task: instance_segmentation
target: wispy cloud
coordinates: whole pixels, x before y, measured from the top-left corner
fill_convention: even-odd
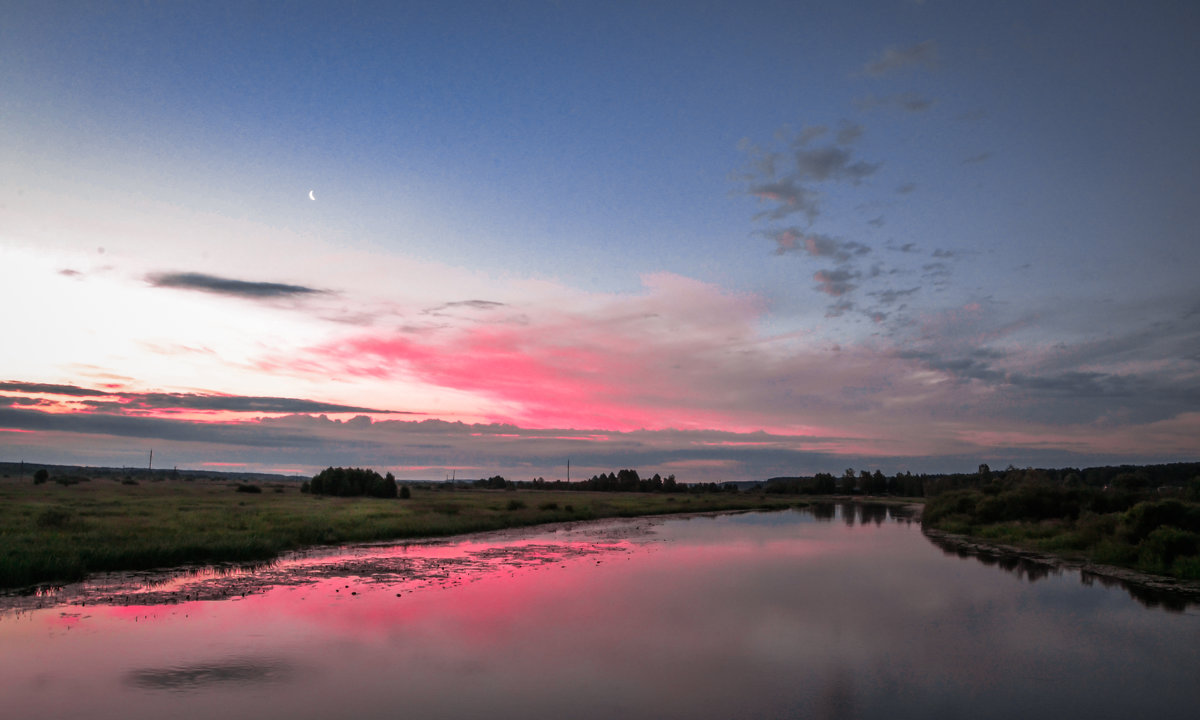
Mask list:
[[[237,297],[256,299],[262,299],[320,294],[321,290],[305,286],[271,282],[247,281],[191,272],[181,273],[157,273],[147,276],[147,282],[156,287],[200,291]]]
[[[873,77],[880,77],[912,68],[932,69],[938,64],[938,47],[936,41],[929,40],[914,45],[905,47],[892,46],[886,47],[878,58],[867,63],[863,68],[864,73]]]
[[[397,414],[395,411],[323,402],[306,399],[259,396],[247,396],[212,393],[172,393],[101,390],[70,385],[8,381],[0,383],[0,398],[11,402],[28,398],[32,395],[72,399],[65,402],[77,410],[123,414],[152,414],[171,411],[203,411],[237,413],[350,413]],[[97,398],[85,400],[73,400],[73,398]]]
[[[889,264],[874,255],[874,247],[863,239],[838,237],[817,229],[827,221],[821,217],[824,202],[835,192],[851,193],[881,169],[882,163],[860,159],[848,142],[857,141],[865,134],[861,126],[844,121],[835,142],[828,143],[829,129],[822,125],[808,126],[792,136],[781,132],[775,140],[786,147],[781,150],[760,148],[747,141],[741,146],[751,159],[747,169],[741,176],[748,193],[770,207],[754,216],[769,226],[755,233],[774,242],[774,254],[800,256],[828,265],[812,271],[813,289],[833,299],[826,309],[826,317],[840,317],[854,312],[877,324],[888,322],[890,327],[906,321],[896,313],[909,308],[894,302],[893,290],[881,285],[896,275],[920,276],[929,287],[944,288],[950,278],[952,253],[938,249],[925,265]],[[905,253],[923,254],[913,241],[895,247],[889,240],[885,247]],[[901,196],[910,195],[917,187],[910,182],[899,185],[895,192]],[[859,220],[867,227],[882,227],[883,217]],[[866,291],[873,300],[865,302],[855,294]],[[865,210],[875,207],[870,203],[858,203],[857,208]],[[845,228],[844,217],[835,219]],[[859,290],[869,284],[870,291]]]

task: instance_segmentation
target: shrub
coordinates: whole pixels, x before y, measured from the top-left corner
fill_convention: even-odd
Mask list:
[[[1196,556],[1200,536],[1173,526],[1165,525],[1155,529],[1138,545],[1138,562],[1142,568],[1156,572],[1168,572],[1178,558]]]
[[[406,485],[400,487],[399,492],[399,497],[402,499],[411,499],[411,489]]]
[[[261,487],[253,484],[239,484],[236,488],[236,492],[249,493],[261,493],[262,491]]]
[[[526,504],[522,501],[515,499],[511,499],[507,504],[507,510],[512,511],[519,510],[525,508]]]
[[[49,478],[48,470],[41,468],[34,473],[33,478],[34,484],[41,484],[47,482]]]
[[[558,505],[557,502],[546,502],[539,505],[539,509],[543,511],[553,511],[558,509]]]
[[[342,496],[368,496],[384,498],[397,498],[397,485],[394,477],[390,472],[384,477],[373,470],[357,468],[337,468],[329,467],[314,477],[309,484],[309,490],[312,494]]]

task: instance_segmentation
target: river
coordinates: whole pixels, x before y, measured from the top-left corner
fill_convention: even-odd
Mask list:
[[[898,509],[847,505],[810,510],[584,523],[415,544],[321,549],[253,569],[205,569],[179,573],[104,576],[37,596],[0,596],[0,707],[12,718],[481,718],[1194,718],[1200,705],[1200,615],[1188,604],[1155,605],[1069,571],[959,557],[936,546]]]

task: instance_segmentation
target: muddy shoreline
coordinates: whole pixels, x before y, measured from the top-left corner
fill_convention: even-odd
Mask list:
[[[267,562],[243,564],[234,563],[167,568],[145,571],[97,573],[79,582],[0,592],[0,614],[74,605],[175,605],[188,602],[225,600],[263,593],[273,588],[307,586],[347,581],[344,589],[385,583],[399,588],[398,596],[425,588],[458,586],[498,572],[513,572],[551,563],[559,564],[589,558],[601,563],[604,557],[631,552],[652,539],[655,526],[669,519],[720,515],[749,511],[717,511],[560,522],[435,538],[319,546],[288,552]]]

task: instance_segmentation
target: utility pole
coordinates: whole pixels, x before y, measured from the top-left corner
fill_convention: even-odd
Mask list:
[[[149,452],[149,454],[148,471],[152,473],[153,450],[151,449]]]
[[[567,482],[570,483],[570,460],[568,457],[567,462]]]

